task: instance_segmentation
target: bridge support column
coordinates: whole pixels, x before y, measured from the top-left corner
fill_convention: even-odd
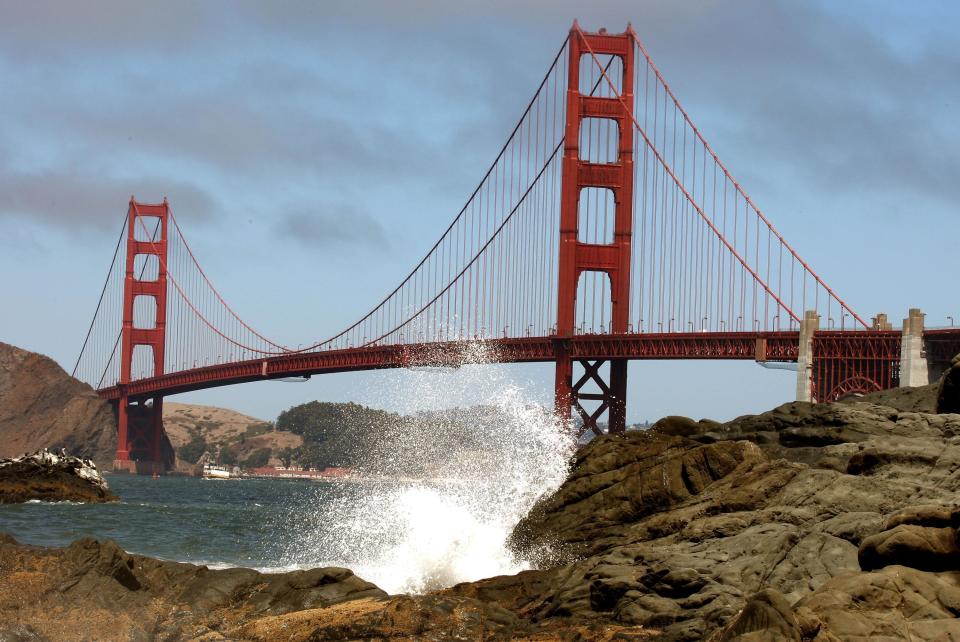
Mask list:
[[[929,370],[923,343],[924,323],[924,315],[919,308],[909,309],[908,318],[903,321],[903,332],[901,342],[900,387],[917,387],[927,385],[929,381]]]
[[[626,396],[627,360],[609,360],[609,375],[605,382],[601,369],[608,361],[585,355],[570,355],[568,339],[574,334],[577,291],[581,274],[585,272],[601,272],[609,279],[611,298],[610,332],[615,335],[628,333],[632,233],[633,163],[634,46],[631,34],[583,33],[575,24],[570,33],[564,152],[562,170],[560,216],[555,407],[559,421],[569,421],[574,409],[583,421],[582,432],[602,433],[598,421],[606,412],[609,432],[623,432],[626,427]],[[579,232],[580,196],[583,188],[598,188],[612,191],[614,206],[614,233],[611,243],[588,243],[581,240]],[[608,163],[594,163],[580,158],[580,124],[584,118],[606,119],[616,121],[619,135],[616,161]],[[601,96],[580,94],[581,57],[595,65],[591,51],[598,56],[618,56],[622,61],[622,76],[610,80],[619,85],[618,96],[613,96],[605,89]],[[574,381],[574,361],[578,363],[584,374]],[[584,409],[583,401],[597,403],[596,408]],[[587,392],[587,386],[596,388],[597,392]]]
[[[169,210],[166,200],[156,205],[138,203],[131,197],[128,212],[126,258],[126,271],[124,283],[120,376],[118,384],[122,389],[132,381],[135,366],[137,377],[162,375],[164,371],[167,279],[167,241]],[[118,428],[118,444],[114,465],[115,470],[145,473],[161,472],[163,461],[162,397],[155,397],[149,406],[144,400],[134,406],[125,394],[118,402],[117,414]],[[154,314],[151,319],[148,310],[139,304],[152,302]],[[137,348],[148,351],[150,356],[137,357]]]
[[[555,345],[556,360],[555,377],[555,415],[564,422],[569,422],[573,405],[573,363],[569,353],[569,342],[565,340],[556,340]]]
[[[810,310],[805,312],[804,320],[800,323],[799,336],[799,343],[796,396],[796,401],[813,402],[813,386],[812,382],[813,366],[813,340],[814,334],[819,327],[820,318],[816,310]]]

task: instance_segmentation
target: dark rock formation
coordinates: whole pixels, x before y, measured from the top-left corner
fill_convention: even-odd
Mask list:
[[[697,495],[718,479],[724,477],[746,461],[755,462],[764,457],[756,445],[743,441],[733,441],[703,445],[682,438],[651,432],[626,433],[594,440],[578,453],[575,466],[568,480],[553,496],[542,502],[516,527],[512,540],[513,547],[530,558],[548,554],[556,559],[577,557],[591,552],[604,542],[622,537],[626,527],[649,515],[665,512]]]
[[[0,640],[52,641],[57,640],[189,640],[324,641],[395,640],[413,642],[459,640],[580,640],[584,642],[652,639],[654,632],[610,623],[555,621],[536,624],[490,601],[449,594],[392,597],[343,568],[325,568],[268,575],[247,569],[210,570],[206,567],[162,561],[126,553],[111,542],[82,539],[63,549],[48,549],[21,545],[0,533]]]
[[[699,640],[713,635],[720,640],[809,639],[852,639],[853,622],[863,622],[859,613],[845,625],[822,590],[854,592],[854,576],[865,582],[887,581],[890,564],[909,565],[917,583],[928,572],[931,586],[952,582],[942,574],[957,572],[955,514],[951,507],[960,503],[960,416],[911,412],[865,401],[826,405],[791,403],[762,414],[719,424],[669,418],[658,423],[650,433],[600,437],[579,453],[568,481],[552,496],[540,502],[513,534],[516,550],[548,561],[551,568],[450,589],[456,593],[490,599],[513,611],[538,618],[568,617],[605,620],[660,629],[664,640]],[[901,587],[903,606],[897,621],[909,628],[943,616],[945,606],[911,612],[913,589]],[[851,610],[858,597],[843,603]]]
[[[741,611],[723,630],[710,637],[710,642],[768,642],[789,641],[800,642],[803,636],[798,620],[786,599],[778,592],[772,589],[766,589],[750,597]]]
[[[596,438],[576,454],[568,480],[553,495],[543,498],[513,532],[510,542],[519,556],[539,561],[536,570],[459,585],[425,596],[384,596],[343,571],[320,570],[301,575],[264,576],[249,570],[213,571],[141,558],[88,540],[58,552],[0,543],[0,621],[16,623],[0,635],[56,639],[51,608],[67,609],[75,627],[89,637],[109,639],[102,630],[117,631],[115,639],[346,640],[639,640],[742,642],[762,640],[960,640],[960,414],[915,412],[923,395],[880,398],[825,405],[794,403],[722,424],[670,416],[648,431]]]
[[[944,374],[940,380],[937,392],[936,407],[936,412],[941,413],[960,413],[960,355],[957,355],[951,362],[951,366]]]
[[[92,461],[69,456],[64,453],[57,455],[45,449],[29,455],[10,459],[0,459],[0,503],[20,503],[33,500],[48,501],[69,501],[95,503],[109,502],[117,500]]]
[[[247,569],[210,570],[206,567],[162,561],[123,552],[115,543],[82,538],[65,549],[48,549],[18,545],[11,537],[0,537],[0,589],[0,617],[0,639],[12,639],[10,623],[30,633],[28,640],[58,640],[239,639],[231,634],[216,634],[257,619],[331,606],[348,600],[386,597],[384,592],[345,569],[327,568],[268,575]],[[54,613],[72,613],[71,617],[50,617]]]
[[[50,448],[56,451],[62,448],[80,457],[92,459],[102,468],[111,465],[116,448],[116,421],[110,405],[99,397],[91,387],[71,377],[53,359],[0,342],[0,457],[10,457],[44,448]]]
[[[863,570],[874,570],[890,565],[903,565],[927,571],[960,571],[960,544],[957,528],[960,523],[960,509],[941,505],[914,506],[893,514],[886,521],[883,531],[864,539],[859,548],[859,563]]]
[[[905,640],[921,642],[933,642],[960,639],[960,601],[960,591],[957,587],[960,576],[956,573],[940,574],[925,572],[903,566],[890,566],[876,572],[866,573],[846,573],[826,582],[793,606],[799,621],[807,623],[808,631],[814,634],[807,637],[818,641],[875,640]]]
[[[894,408],[901,411],[932,413],[936,413],[936,401],[938,386],[938,381],[925,386],[889,389],[865,394],[861,397],[853,396],[844,399],[841,403],[862,402],[869,402]]]

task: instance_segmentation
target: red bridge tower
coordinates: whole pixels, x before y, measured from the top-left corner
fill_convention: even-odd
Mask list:
[[[612,303],[611,334],[626,334],[629,329],[629,313],[633,188],[633,101],[634,49],[630,26],[624,34],[583,33],[575,23],[570,32],[565,134],[561,192],[555,401],[558,417],[569,419],[575,409],[584,423],[584,429],[600,433],[597,421],[607,411],[609,432],[624,432],[626,421],[627,359],[609,359],[609,380],[604,382],[601,370],[605,360],[580,360],[584,373],[573,382],[574,357],[570,353],[570,339],[575,331],[575,316],[578,282],[583,272],[602,272],[609,278]],[[581,189],[594,187],[612,190],[615,205],[613,242],[608,244],[585,243],[579,240],[579,207]],[[581,124],[584,118],[610,119],[617,123],[619,134],[617,159],[610,163],[594,163],[581,158],[580,149]],[[580,93],[581,58],[586,57],[593,66],[601,55],[619,57],[622,62],[622,79],[603,77],[601,83],[620,81],[619,97],[599,97]],[[594,410],[588,411],[580,401],[600,402]],[[582,391],[592,382],[599,388],[599,393]]]
[[[149,349],[152,358],[138,360],[152,363],[152,372],[140,376],[158,376],[164,373],[165,326],[167,299],[167,238],[169,211],[166,199],[160,204],[141,204],[131,198],[129,206],[125,280],[124,281],[120,377],[118,386],[123,392],[118,402],[118,442],[114,469],[143,473],[163,472],[163,452],[162,395],[131,404],[124,388],[131,382],[136,348],[142,346]],[[155,317],[152,323],[138,327],[135,322],[135,305],[139,297],[153,298]]]

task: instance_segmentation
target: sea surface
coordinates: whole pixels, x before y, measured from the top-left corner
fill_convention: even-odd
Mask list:
[[[189,477],[162,477],[155,479],[146,476],[107,475],[108,484],[122,502],[109,504],[49,503],[34,502],[16,505],[0,505],[0,531],[10,534],[23,543],[51,546],[63,546],[81,537],[115,540],[126,551],[164,559],[219,566],[240,566],[279,570],[311,561],[308,551],[298,550],[306,529],[313,529],[314,516],[332,502],[345,500],[362,491],[356,485],[298,480],[265,480],[259,479],[211,480]],[[322,550],[317,552],[316,561],[324,557]]]
[[[422,408],[447,407],[464,399],[482,399],[470,420],[484,447],[425,441],[412,433],[399,433],[363,446],[361,471],[369,479],[388,479],[395,470],[430,470],[431,481],[413,481],[205,480],[198,478],[107,475],[108,483],[122,501],[112,504],[29,503],[22,505],[0,505],[0,529],[24,543],[61,547],[83,536],[113,540],[130,552],[168,560],[203,564],[215,568],[242,566],[269,572],[326,566],[344,566],[391,593],[420,593],[467,581],[520,572],[538,561],[516,558],[507,545],[509,534],[539,498],[555,490],[566,477],[573,445],[568,426],[557,425],[551,411],[531,400],[527,387],[508,379],[502,370],[467,364],[450,372],[408,371],[376,388],[384,396],[379,406],[399,408],[412,415]],[[484,347],[472,346],[471,364],[485,360]]]

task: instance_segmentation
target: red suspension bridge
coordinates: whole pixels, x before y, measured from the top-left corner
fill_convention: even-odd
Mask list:
[[[893,331],[882,314],[867,323],[800,257],[729,172],[679,102],[632,28],[621,34],[585,33],[575,23],[507,140],[462,209],[410,273],[376,305],[345,330],[297,349],[264,335],[231,308],[203,270],[168,203],[146,204],[131,200],[101,296],[73,373],[118,405],[118,468],[151,471],[162,466],[162,404],[164,396],[205,388],[274,378],[428,364],[459,365],[470,360],[480,344],[485,359],[500,362],[550,362],[556,365],[556,414],[567,421],[575,411],[581,430],[625,430],[627,362],[632,359],[740,359],[798,363],[798,398],[827,402],[848,394],[926,382],[927,371],[960,351],[960,332],[923,330],[920,312],[913,312],[903,331]]]

